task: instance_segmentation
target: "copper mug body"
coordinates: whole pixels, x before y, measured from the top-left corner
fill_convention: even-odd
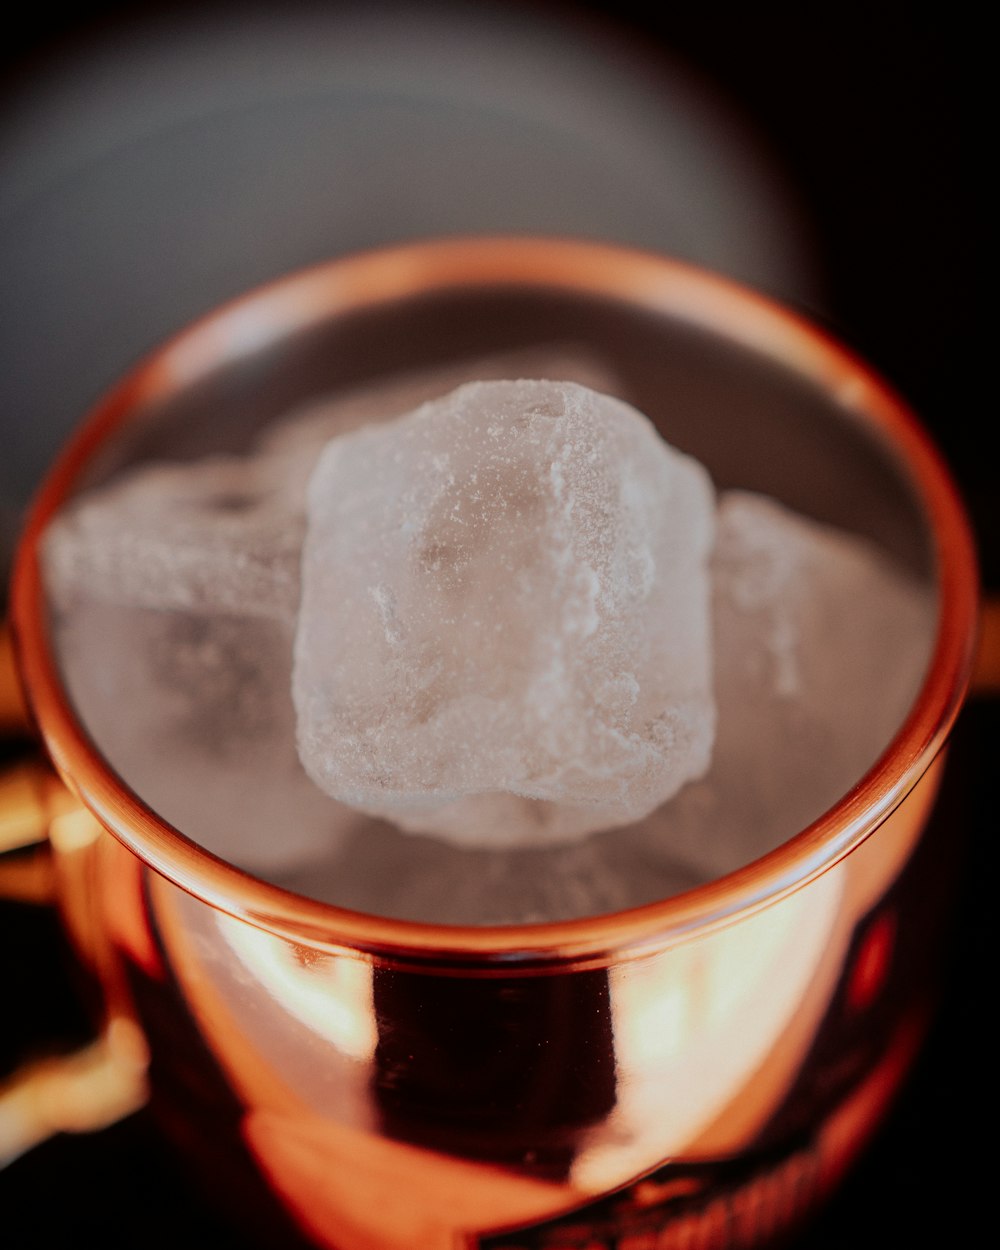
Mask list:
[[[15,573],[13,615],[23,685],[54,765],[81,805],[58,816],[52,832],[62,911],[115,1043],[147,1064],[153,1108],[208,1187],[264,1241],[352,1250],[559,1250],[759,1247],[776,1243],[820,1207],[884,1113],[918,1046],[934,1000],[931,970],[947,893],[948,840],[931,815],[949,731],[969,681],[977,585],[968,528],[946,473],[915,419],[864,365],[796,317],[733,285],[667,260],[599,245],[545,240],[459,240],[419,244],[341,260],[282,281],[212,314],[150,357],[100,404],[52,471],[31,514]],[[186,454],[227,446],[298,403],[386,373],[548,342],[570,342],[610,359],[640,405],[670,438],[703,458],[719,482],[765,490],[820,516],[868,533],[936,581],[939,624],[925,683],[896,739],[837,806],[763,858],[696,890],[636,910],[549,925],[470,928],[417,924],[337,909],[278,889],[216,858],[166,824],[110,770],[78,719],[60,677],[39,564],[39,537],[66,497],[167,436]]]

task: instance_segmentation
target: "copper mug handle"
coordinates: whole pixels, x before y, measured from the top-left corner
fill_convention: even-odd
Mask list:
[[[147,1099],[145,1043],[137,1026],[125,1015],[107,1011],[94,1041],[73,1053],[31,1061],[0,1084],[0,1168],[5,1166],[27,1151],[60,1132],[84,1133],[107,1127],[142,1107]],[[40,905],[56,905],[56,875],[53,850],[69,865],[99,832],[100,826],[63,785],[46,761],[33,754],[0,773],[0,898]],[[32,730],[19,687],[8,626],[0,623],[0,737],[27,737]]]

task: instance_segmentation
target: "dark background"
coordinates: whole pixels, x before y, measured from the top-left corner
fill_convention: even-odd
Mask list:
[[[673,4],[651,17],[643,4],[562,5],[554,11],[616,28],[652,58],[665,48],[712,78],[785,164],[811,228],[824,293],[805,309],[861,352],[911,401],[933,433],[967,501],[980,545],[984,582],[996,592],[1000,583],[996,464],[983,451],[982,432],[993,381],[993,354],[987,340],[985,275],[987,250],[985,171],[990,155],[983,118],[986,38],[965,7],[878,3],[811,6]],[[896,1109],[847,1185],[801,1245],[816,1250],[936,1244],[959,1247],[980,1245],[979,1221],[987,1222],[992,1171],[985,1153],[993,1109],[992,1050],[980,1017],[993,983],[987,891],[995,860],[989,775],[1000,748],[1000,719],[994,702],[968,707],[957,729],[940,818],[971,835],[947,963],[944,1002],[927,1047]],[[88,1235],[106,1247],[211,1245],[221,1250],[243,1244],[205,1205],[141,1115],[90,1139],[55,1139],[0,1174],[0,1242],[14,1248],[58,1247]],[[53,1033],[69,1042],[86,1028],[68,990],[35,1000],[39,972],[60,954],[60,939],[50,918],[10,905],[0,910],[0,964],[5,1018],[0,1033],[0,1071],[6,1071]],[[6,47],[7,84],[31,75],[58,46],[134,15],[136,5],[87,6],[58,22],[43,9],[20,9],[21,32]]]

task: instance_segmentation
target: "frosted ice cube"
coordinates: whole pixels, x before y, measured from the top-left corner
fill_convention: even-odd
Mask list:
[[[711,769],[705,779],[690,786],[648,820],[645,831],[651,846],[663,845],[705,882],[768,852],[812,822],[857,784],[892,739],[916,696],[929,658],[936,605],[928,586],[900,570],[869,541],[798,515],[772,499],[734,490],[720,496],[712,566],[717,732]]]
[[[628,399],[623,383],[608,363],[589,351],[570,343],[550,343],[401,373],[339,393],[334,399],[322,398],[290,413],[265,430],[259,441],[259,450],[274,461],[282,477],[291,474],[300,485],[304,503],[306,481],[322,449],[329,439],[373,423],[395,418],[409,412],[424,403],[444,395],[466,382],[517,378],[559,379],[584,385],[594,390]]]
[[[722,495],[712,567],[717,729],[711,770],[641,821],[572,843],[486,850],[507,825],[536,828],[556,805],[499,794],[468,815],[482,833],[481,847],[408,836],[384,824],[370,824],[352,834],[335,854],[279,879],[291,887],[350,907],[417,921],[455,924],[524,923],[570,919],[651,903],[739,868],[796,834],[852,788],[888,744],[916,696],[933,640],[935,599],[927,586],[904,573],[867,541],[792,513],[772,500],[740,491]]]
[[[68,690],[90,733],[113,768],[146,803],[179,830],[219,856],[256,872],[289,871],[298,863],[336,854],[338,843],[365,818],[324,796],[304,773],[294,747],[294,713],[291,702],[291,639],[286,627],[276,622],[245,617],[137,609],[82,599],[60,624],[60,659]]]
[[[184,465],[152,465],[78,500],[55,526],[47,551],[47,578],[57,604],[60,657],[71,695],[91,734],[125,780],[166,819],[222,857],[317,898],[377,913],[439,923],[518,923],[562,919],[642,905],[739,867],[783,842],[846,793],[888,744],[917,691],[933,639],[934,597],[865,541],[796,516],[773,501],[735,491],[721,497],[713,558],[711,611],[718,724],[711,770],[643,819],[575,842],[559,840],[615,822],[600,806],[493,791],[446,800],[432,793],[389,813],[398,824],[437,830],[451,841],[413,837],[329,798],[308,779],[296,752],[291,668],[308,476],[330,436],[391,417],[467,377],[547,372],[598,384],[602,367],[568,353],[542,350],[408,375],[303,409],[265,435],[252,455]],[[482,654],[529,666],[538,656],[514,641],[487,638]],[[488,543],[468,564],[471,589],[509,589],[490,571]],[[390,626],[373,598],[379,640]],[[554,588],[545,585],[531,609],[541,609]]]
[[[128,606],[178,610],[193,614],[232,613],[293,623],[299,599],[299,561],[305,526],[301,498],[293,480],[265,458],[216,457],[189,464],[157,464],[134,471],[108,486],[81,497],[55,520],[46,538],[46,578],[53,600],[67,611],[76,601],[97,599]]]
[[[305,497],[309,476],[328,439],[366,424],[395,417],[469,379],[545,373],[615,389],[617,382],[606,364],[570,345],[553,344],[406,373],[314,402],[267,428],[247,456],[216,456],[192,463],[156,463],[139,466],[102,488],[87,493],[64,509],[52,526],[46,542],[47,583],[54,601],[66,609],[79,599],[196,613],[231,613],[294,623],[300,592],[300,557],[305,529]]]
[[[412,828],[467,842],[495,838],[494,845],[570,838],[640,818],[708,767],[713,733],[707,563],[712,539],[713,490],[703,467],[668,447],[645,418],[624,403],[569,382],[472,382],[388,425],[364,428],[329,442],[311,478],[293,685],[301,760],[318,785],[338,799]],[[551,803],[528,823],[498,817],[497,793]]]
[[[215,853],[254,871],[276,877],[303,862],[334,855],[343,833],[371,821],[326,797],[306,776],[296,752],[291,689],[292,633],[298,606],[306,488],[316,457],[331,434],[390,417],[464,379],[513,368],[565,370],[576,376],[618,385],[604,363],[567,345],[552,345],[410,373],[317,402],[269,428],[247,456],[216,456],[199,462],[142,464],[72,502],[52,524],[45,546],[45,579],[57,616],[60,657],[70,694],[92,736],[123,779],[167,820]]]

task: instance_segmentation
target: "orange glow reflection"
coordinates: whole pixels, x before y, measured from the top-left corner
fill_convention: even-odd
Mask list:
[[[374,1056],[377,1034],[372,993],[372,974],[370,966],[359,960],[332,957],[311,949],[300,948],[265,931],[257,929],[219,911],[215,916],[215,923],[222,937],[256,984],[262,986],[281,1007],[317,1035],[332,1043],[340,1052],[360,1062],[366,1062]]]
[[[657,957],[611,970],[611,989],[619,1095],[617,1108],[580,1154],[573,1168],[573,1182],[592,1192],[610,1188],[649,1165],[649,1161],[691,1151],[694,1141],[720,1154],[739,1147],[773,1108],[775,1089],[791,1082],[834,988],[848,934],[839,922],[843,880],[840,873],[828,873],[805,891],[797,892],[753,917]],[[717,1130],[709,1143],[707,1132],[725,1114],[725,1141]]]

